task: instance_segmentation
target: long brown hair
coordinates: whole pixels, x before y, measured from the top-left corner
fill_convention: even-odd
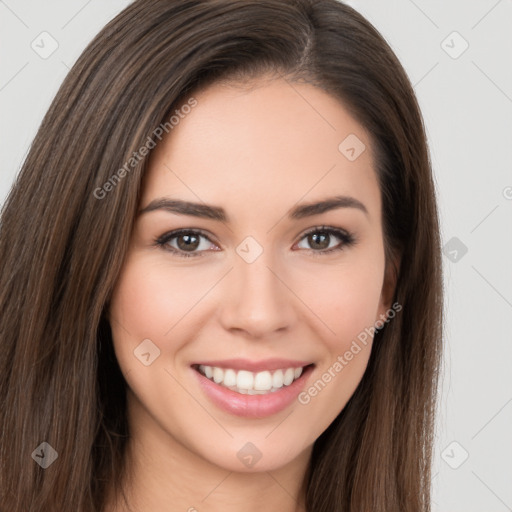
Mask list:
[[[155,131],[191,93],[218,80],[248,81],[266,72],[294,81],[306,80],[338,98],[370,133],[383,202],[382,216],[388,264],[395,253],[401,256],[394,299],[404,309],[376,334],[367,371],[347,406],[315,443],[305,486],[307,512],[424,512],[430,510],[430,469],[442,327],[441,263],[437,207],[424,128],[412,87],[401,65],[381,35],[355,10],[335,0],[138,0],[126,8],[91,42],[67,76],[44,119],[2,211],[0,230],[0,503],[8,512],[65,511],[91,512],[103,510],[109,489],[119,488],[129,432],[125,412],[125,383],[113,353],[110,326],[104,315],[126,253],[137,209],[147,156],[127,164]],[[58,452],[58,460],[44,470],[30,454],[45,441]]]

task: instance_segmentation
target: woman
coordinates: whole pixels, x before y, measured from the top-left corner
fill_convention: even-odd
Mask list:
[[[441,347],[441,268],[437,210],[423,123],[409,80],[385,41],[356,11],[336,1],[175,0],[166,2],[135,1],[106,26],[79,58],[51,105],[3,209],[0,236],[0,349],[1,499],[5,511],[106,511],[214,510],[347,511],[429,511],[430,469],[437,376]]]

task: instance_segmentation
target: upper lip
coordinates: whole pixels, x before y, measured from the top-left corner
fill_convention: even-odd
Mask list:
[[[257,361],[239,358],[234,359],[230,359],[211,361],[203,361],[195,363],[193,366],[201,365],[228,369],[241,370],[247,370],[252,372],[269,371],[281,369],[303,367],[312,364],[311,361],[304,361],[285,359],[281,359],[275,358]]]

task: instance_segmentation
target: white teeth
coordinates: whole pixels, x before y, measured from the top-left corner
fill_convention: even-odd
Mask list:
[[[268,371],[263,371],[255,373],[245,370],[224,369],[219,367],[214,367],[203,365],[199,365],[199,371],[214,382],[239,393],[252,395],[259,394],[264,394],[277,391],[284,386],[289,386],[293,381],[301,376],[303,371],[302,367],[279,369],[272,372]]]
[[[284,376],[284,385],[289,385],[293,382],[294,378],[294,368],[289,368],[285,371]]]
[[[235,371],[231,369],[226,369],[224,375],[223,385],[227,387],[234,386],[237,384],[237,375]]]
[[[219,383],[223,381],[224,375],[224,370],[220,368],[216,367],[214,368],[213,369],[213,379],[215,383]]]
[[[253,386],[254,390],[263,391],[269,391],[272,387],[272,377],[269,371],[263,371],[256,374],[254,380],[254,384]]]
[[[238,371],[236,382],[236,386],[240,389],[253,389],[254,380],[254,376],[252,372],[247,371],[243,370],[239,370],[241,371]]]
[[[283,387],[284,381],[284,376],[283,372],[280,368],[279,370],[275,371],[272,377],[272,384],[274,388],[279,388]]]

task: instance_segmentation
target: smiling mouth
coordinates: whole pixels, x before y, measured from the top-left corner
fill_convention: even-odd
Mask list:
[[[218,385],[241,394],[256,395],[262,395],[276,392],[290,385],[299,378],[307,368],[315,366],[310,364],[304,366],[290,367],[286,367],[270,371],[266,370],[257,372],[212,366],[195,364],[191,367],[205,377]]]

